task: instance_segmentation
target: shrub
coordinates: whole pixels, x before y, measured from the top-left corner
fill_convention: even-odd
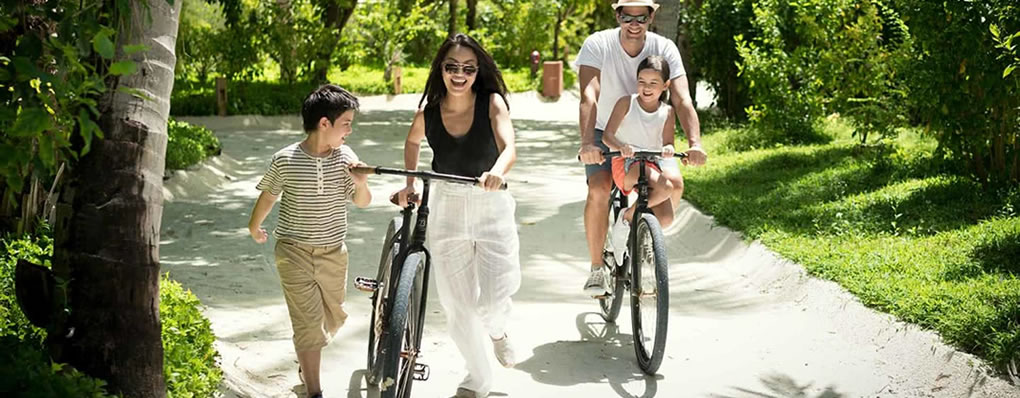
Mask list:
[[[170,119],[168,123],[168,142],[166,152],[166,170],[183,169],[195,164],[212,155],[218,155],[221,151],[221,144],[211,131],[202,126],[196,126],[183,122]]]
[[[217,363],[219,356],[213,345],[215,338],[211,329],[210,321],[202,315],[199,309],[200,302],[189,290],[185,290],[178,282],[169,279],[168,274],[164,274],[160,282],[160,312],[164,358],[164,373],[168,392],[173,392],[173,397],[203,397],[212,396],[217,390],[223,374]]]
[[[0,254],[0,396],[43,397],[111,397],[105,390],[105,382],[85,375],[65,364],[50,362],[44,342],[46,331],[30,324],[16,303],[14,288],[14,272],[17,261],[23,259],[47,266],[53,250],[52,241],[44,232],[37,237],[9,238],[0,239],[3,250]],[[213,346],[215,338],[211,330],[210,323],[197,308],[201,304],[194,295],[164,275],[160,281],[160,312],[164,358],[164,368],[168,397],[210,397],[217,391],[222,375],[217,363],[219,356]]]

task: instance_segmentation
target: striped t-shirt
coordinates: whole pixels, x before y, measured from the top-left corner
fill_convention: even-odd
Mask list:
[[[308,245],[323,246],[337,246],[344,242],[347,229],[347,203],[354,195],[355,185],[348,169],[349,165],[358,160],[357,156],[350,147],[343,145],[323,157],[310,156],[296,143],[279,150],[273,157],[268,170],[256,188],[261,191],[267,191],[274,195],[282,195],[277,226],[273,233],[277,239],[285,239]]]

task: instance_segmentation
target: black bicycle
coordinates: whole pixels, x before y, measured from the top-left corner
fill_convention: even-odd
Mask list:
[[[667,332],[669,299],[669,269],[664,236],[660,224],[648,206],[649,184],[644,166],[640,167],[639,177],[634,189],[638,194],[626,247],[614,249],[611,237],[611,227],[607,234],[603,254],[603,265],[611,276],[607,281],[608,294],[598,297],[602,315],[607,322],[615,322],[619,314],[625,289],[631,293],[631,311],[634,345],[639,367],[647,374],[654,375],[663,360]],[[629,198],[614,184],[610,196],[609,226],[622,215],[628,205]],[[661,151],[635,151],[633,158],[637,165],[647,161],[652,162],[661,157]],[[617,264],[615,250],[624,250],[623,261]],[[608,152],[604,154],[608,162],[613,157],[620,156],[620,152]],[[675,153],[674,158],[685,158],[687,153]]]
[[[409,398],[413,380],[428,380],[430,373],[428,365],[419,362],[423,327],[425,321],[428,281],[431,265],[431,255],[425,247],[427,224],[429,212],[428,202],[431,179],[474,185],[480,183],[478,178],[419,171],[378,167],[356,167],[355,172],[408,176],[419,178],[424,183],[413,228],[411,222],[415,212],[414,198],[409,198],[407,207],[401,209],[401,215],[393,218],[387,228],[377,275],[375,279],[360,277],[355,278],[355,287],[363,291],[371,292],[372,312],[370,323],[367,365],[367,382],[372,385],[379,385],[381,398]],[[390,200],[397,205],[397,199],[394,195]]]

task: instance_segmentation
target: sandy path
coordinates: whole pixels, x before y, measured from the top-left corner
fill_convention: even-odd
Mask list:
[[[680,209],[676,225],[667,232],[671,269],[671,313],[667,354],[657,377],[644,377],[635,365],[627,306],[616,325],[606,325],[597,314],[597,304],[579,292],[588,268],[581,219],[584,196],[583,170],[574,161],[577,99],[567,94],[558,102],[544,102],[527,93],[511,97],[511,110],[518,135],[519,159],[511,177],[512,191],[517,200],[523,274],[522,290],[516,295],[511,330],[521,363],[514,369],[498,369],[494,396],[535,397],[886,397],[1018,397],[1020,390],[988,372],[979,360],[945,346],[936,335],[869,310],[836,285],[807,277],[799,266],[785,262],[757,244],[749,244],[688,205]],[[168,196],[162,226],[161,258],[164,270],[198,295],[218,337],[217,347],[222,355],[227,396],[274,397],[303,396],[292,351],[289,322],[269,246],[256,245],[247,234],[246,223],[257,192],[253,189],[274,150],[302,138],[298,117],[240,117],[185,119],[212,128],[224,144],[224,155],[195,170],[177,173],[166,185]],[[352,315],[333,343],[324,350],[324,389],[328,397],[373,397],[363,380],[369,308],[368,296],[349,287],[347,310]],[[367,163],[400,167],[402,146],[417,96],[365,97],[350,143]],[[350,276],[374,274],[386,222],[398,212],[384,198],[401,184],[400,178],[375,176],[369,181],[376,199],[370,208],[353,210],[349,244],[351,256]],[[422,359],[431,366],[432,379],[415,384],[415,397],[451,397],[461,376],[462,361],[447,335],[438,300],[432,296]],[[423,152],[423,165],[431,158]]]

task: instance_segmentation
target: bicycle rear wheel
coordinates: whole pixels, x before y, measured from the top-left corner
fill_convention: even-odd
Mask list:
[[[376,278],[377,288],[371,297],[372,307],[369,329],[369,337],[367,353],[367,367],[368,373],[366,379],[369,384],[377,385],[381,374],[381,369],[376,360],[379,354],[381,338],[385,322],[383,317],[386,313],[385,309],[388,287],[390,283],[390,276],[394,260],[401,249],[398,241],[403,221],[402,217],[398,216],[390,220],[384,240],[378,271]]]
[[[609,278],[606,282],[607,291],[611,294],[598,298],[603,319],[607,322],[615,322],[619,314],[623,299],[623,293],[625,286],[625,278],[622,274],[623,266],[628,261],[624,258],[624,264],[617,264],[613,252],[611,240],[612,226],[617,217],[622,216],[623,206],[621,202],[619,189],[614,186],[610,194],[609,228],[606,237],[602,255],[603,267],[606,267]],[[624,250],[624,248],[618,248],[615,250]]]
[[[398,280],[396,291],[382,343],[380,358],[382,362],[382,375],[379,385],[382,398],[409,398],[414,378],[419,351],[421,324],[424,320],[422,302],[423,298],[425,255],[419,251],[408,255],[405,261]]]
[[[651,213],[642,213],[636,225],[635,249],[632,253],[631,298],[634,345],[639,367],[647,374],[654,375],[660,365],[663,358],[667,331],[669,300],[668,287],[668,260],[661,227],[657,219]]]

